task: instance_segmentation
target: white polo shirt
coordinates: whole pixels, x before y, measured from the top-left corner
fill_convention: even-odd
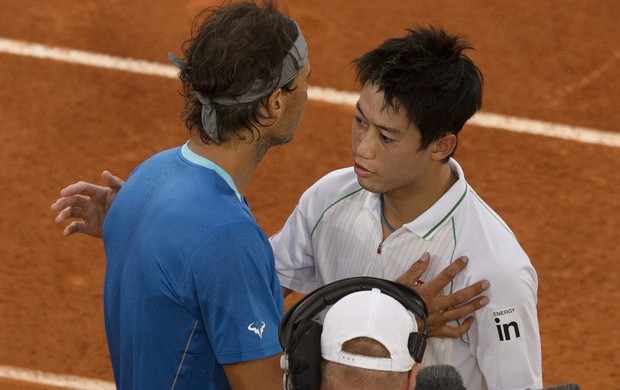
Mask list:
[[[427,250],[431,255],[430,266],[421,279],[428,282],[455,259],[465,254],[470,262],[446,289],[446,293],[459,290],[483,279],[489,280],[492,286],[485,293],[490,301],[487,306],[475,312],[475,320],[469,332],[460,339],[430,338],[422,366],[450,363],[459,370],[468,389],[513,389],[542,388],[541,348],[536,308],[537,298],[537,275],[527,256],[506,224],[474,191],[466,182],[462,169],[452,158],[449,166],[459,179],[434,205],[416,219],[398,229],[382,241],[379,195],[362,189],[352,168],[341,169],[327,174],[305,192],[281,231],[270,238],[276,259],[276,266],[282,286],[303,293],[344,278],[359,276],[370,276],[394,280],[404,273]]]

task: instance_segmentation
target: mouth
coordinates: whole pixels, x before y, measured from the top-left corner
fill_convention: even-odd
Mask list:
[[[360,177],[364,178],[369,177],[372,173],[372,172],[368,170],[368,169],[356,162],[354,162],[354,170],[356,174]]]

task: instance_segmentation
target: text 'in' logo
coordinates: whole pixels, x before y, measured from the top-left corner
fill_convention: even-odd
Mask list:
[[[493,313],[496,328],[500,341],[504,342],[513,341],[521,338],[521,332],[519,326],[520,320],[520,316],[518,315],[516,307],[510,308],[491,312]]]

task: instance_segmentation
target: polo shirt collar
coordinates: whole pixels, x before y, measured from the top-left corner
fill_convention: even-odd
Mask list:
[[[232,178],[223,168],[216,164],[212,161],[191,151],[188,146],[188,141],[182,146],[181,151],[184,158],[191,162],[195,164],[206,168],[212,170],[226,182],[230,188],[234,191],[236,195],[239,200],[243,200],[243,198],[237,189]]]
[[[404,227],[423,239],[431,239],[439,229],[455,212],[466,196],[469,187],[465,179],[463,171],[459,164],[455,160],[451,158],[448,163],[451,170],[457,175],[458,179],[447,192],[428,209],[416,219],[404,225]],[[380,223],[380,194],[370,193],[366,199],[363,207],[373,213]]]
[[[463,170],[455,160],[451,158],[448,163],[451,170],[457,175],[458,179],[446,193],[440,198],[427,210],[413,221],[404,225],[409,230],[424,239],[431,239],[443,224],[446,223],[455,212],[464,199],[468,190],[468,186],[464,176]]]

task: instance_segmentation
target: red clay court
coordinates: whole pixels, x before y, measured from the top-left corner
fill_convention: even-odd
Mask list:
[[[474,189],[509,223],[537,269],[539,278],[539,316],[543,347],[543,373],[546,387],[575,380],[584,389],[620,389],[620,262],[620,34],[620,3],[614,0],[584,1],[534,1],[358,0],[280,0],[281,5],[299,22],[309,43],[313,73],[310,85],[348,93],[358,91],[349,61],[390,37],[403,35],[409,25],[433,23],[466,36],[478,50],[470,53],[486,77],[483,110],[462,132],[456,156]],[[137,164],[155,152],[181,144],[187,135],[179,114],[182,106],[178,80],[166,74],[168,50],[178,54],[196,12],[217,1],[68,1],[0,0],[0,113],[2,118],[0,192],[0,389],[36,390],[53,389],[48,385],[15,378],[6,372],[41,372],[39,379],[61,374],[102,381],[102,389],[112,378],[102,318],[102,287],[105,260],[101,241],[84,236],[64,238],[49,209],[62,187],[79,179],[98,182],[103,168],[125,178]],[[350,126],[353,108],[346,100],[337,105],[323,89],[315,89],[294,142],[270,151],[255,174],[247,197],[260,224],[268,234],[274,233],[292,210],[302,191],[326,172],[350,164]],[[128,60],[113,61],[104,68],[106,58],[94,54],[141,60],[162,65],[163,73],[145,74],[146,64],[123,70]],[[88,53],[82,58],[74,52],[54,51],[58,47]]]

